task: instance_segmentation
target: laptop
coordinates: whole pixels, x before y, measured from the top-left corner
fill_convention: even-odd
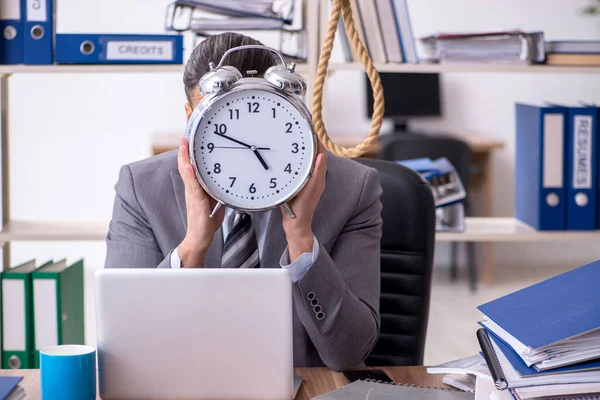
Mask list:
[[[241,399],[290,399],[294,397],[292,294],[290,273],[283,269],[141,269],[104,269],[96,271],[96,310],[99,392],[102,399]]]

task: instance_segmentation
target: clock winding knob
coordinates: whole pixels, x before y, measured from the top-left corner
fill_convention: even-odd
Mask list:
[[[297,95],[301,96],[306,93],[306,81],[298,74],[294,70],[295,65],[293,63],[291,69],[283,65],[276,65],[269,68],[264,75],[264,79],[265,79],[280,89],[284,90]]]
[[[212,70],[202,77],[199,83],[199,91],[204,96],[217,92],[226,88],[242,78],[241,74],[234,66],[224,66]]]

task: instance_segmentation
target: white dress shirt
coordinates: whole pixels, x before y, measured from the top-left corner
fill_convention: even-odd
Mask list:
[[[280,262],[280,266],[290,272],[293,282],[299,281],[302,277],[310,268],[318,257],[319,253],[319,244],[315,236],[314,239],[312,253],[305,252],[292,263],[289,262],[289,250],[287,247],[281,257]],[[259,258],[263,250],[266,236],[266,228],[268,221],[269,212],[281,212],[276,209],[268,212],[251,213],[252,221],[252,225],[255,231],[258,246]],[[227,207],[222,227],[222,231],[224,240],[232,229],[235,215],[235,211]],[[181,261],[176,248],[171,253],[170,264],[171,268],[181,268]]]

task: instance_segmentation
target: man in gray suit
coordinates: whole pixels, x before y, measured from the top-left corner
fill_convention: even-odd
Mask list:
[[[326,153],[321,146],[312,175],[305,187],[290,203],[297,218],[291,219],[283,210],[277,209],[245,215],[223,208],[213,220],[208,217],[216,203],[204,191],[197,180],[189,160],[187,141],[183,138],[179,149],[123,166],[118,179],[112,219],[107,237],[106,268],[233,268],[238,267],[287,268],[293,279],[294,322],[294,366],[325,366],[338,371],[361,366],[377,341],[380,327],[379,303],[380,297],[380,241],[382,228],[379,178],[377,171],[356,162]],[[226,50],[236,46],[260,43],[243,35],[227,33],[206,38],[194,51],[186,67],[184,78],[188,103],[185,107],[188,119],[201,98],[197,85],[201,76],[208,71],[208,62],[218,63]],[[255,70],[262,73],[275,62],[270,52],[258,50],[233,52],[227,63],[242,71]]]

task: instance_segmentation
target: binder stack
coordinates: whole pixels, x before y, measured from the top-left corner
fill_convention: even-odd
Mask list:
[[[230,31],[269,31],[278,34],[277,43],[269,43],[269,47],[278,48],[290,61],[303,62],[307,60],[307,33],[304,28],[294,26],[295,0],[226,0],[217,2],[210,0],[177,0],[167,6],[165,31],[179,32],[192,32],[198,40],[211,35],[215,32]]]
[[[600,108],[588,105],[545,104],[541,105],[516,103],[515,217],[521,221],[540,231],[576,230],[581,231],[596,230],[600,228],[599,169],[597,154],[600,150],[598,139],[598,119]]]
[[[20,0],[0,0],[0,27],[3,33],[0,37],[0,64],[7,65],[25,64],[32,65],[48,65],[53,63],[53,41],[55,22],[55,0],[26,1]]]
[[[38,266],[34,259],[16,267],[3,271],[0,276],[2,292],[2,305],[0,313],[2,322],[2,369],[28,369],[39,368],[39,350],[44,347],[65,344],[85,344],[84,331],[84,267],[83,259],[69,265],[65,259],[55,263],[51,260]]]
[[[453,232],[465,232],[465,217],[464,204],[466,197],[466,192],[461,180],[453,165],[445,158],[434,160],[428,158],[410,159],[396,162],[417,172],[428,182],[433,194],[436,208],[436,231]]]
[[[2,32],[0,39],[0,65],[41,65],[64,64],[183,64],[183,36],[176,34],[148,35],[126,34],[110,34],[88,33],[66,34],[56,33],[56,0],[0,0],[0,28]]]
[[[475,376],[475,392],[480,391],[480,381],[492,384],[490,389],[499,399],[562,398],[575,398],[580,399],[595,398],[600,392],[600,295],[597,289],[597,283],[600,279],[600,261],[596,261],[481,305],[477,309],[484,315],[477,334],[482,353],[465,359],[454,361],[429,369],[430,373],[458,374]]]
[[[521,65],[538,64],[545,62],[545,43],[543,31],[531,32],[517,31],[502,31],[442,34],[431,35],[421,39],[425,56],[432,62],[437,62],[445,64],[460,63],[479,63]]]

